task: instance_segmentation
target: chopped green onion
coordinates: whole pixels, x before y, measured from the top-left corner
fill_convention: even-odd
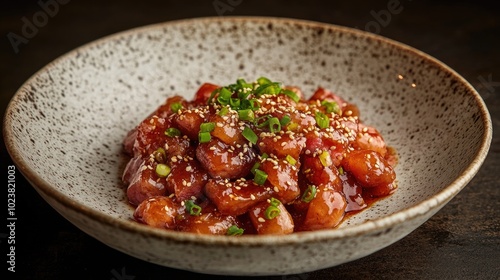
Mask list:
[[[200,126],[200,132],[210,132],[214,130],[215,128],[215,123],[213,122],[209,122],[207,123],[202,123]]]
[[[153,154],[153,155],[155,159],[158,163],[164,163],[166,159],[166,154],[165,150],[161,147],[159,147]]]
[[[224,116],[228,114],[229,110],[227,107],[222,107],[219,112],[218,115],[220,116]]]
[[[269,118],[273,117],[270,115],[265,115],[256,119],[254,123],[258,128],[262,128],[269,125]]]
[[[183,108],[182,104],[175,102],[177,103],[173,103],[170,105],[170,109],[172,110],[172,112],[178,113],[179,110]]]
[[[330,155],[327,151],[323,151],[319,156],[319,158],[323,166],[326,167],[331,166],[333,164]]]
[[[269,157],[270,156],[266,153],[263,153],[261,156],[262,159],[265,159]]]
[[[225,88],[221,88],[219,92],[219,97],[218,95],[217,101],[222,105],[226,105],[230,104],[232,93],[228,89],[224,87]]]
[[[321,105],[325,107],[326,113],[333,113],[331,112],[338,114],[340,113],[340,108],[337,103],[337,102],[334,101],[330,102],[325,100],[321,102]]]
[[[298,103],[300,99],[298,95],[294,92],[290,90],[284,89],[281,93],[287,96],[291,99],[296,103]]]
[[[199,135],[199,143],[206,143],[210,141],[211,139],[211,137],[210,132],[200,132]]]
[[[257,83],[260,85],[264,85],[272,83],[272,81],[265,77],[261,77],[257,79]]]
[[[260,95],[269,94],[277,94],[281,92],[282,88],[280,83],[276,83],[274,82],[272,83],[261,85],[254,91],[255,95],[260,96]]]
[[[156,165],[156,174],[160,177],[165,177],[169,175],[171,171],[171,169],[168,165],[161,163]]]
[[[287,126],[287,130],[289,131],[293,131],[296,130],[299,126],[297,123],[293,122],[292,122]]]
[[[269,220],[273,219],[280,215],[281,212],[279,208],[275,206],[272,205],[268,207],[267,208],[264,214],[264,217]]]
[[[176,128],[169,128],[163,133],[167,136],[172,137],[180,136],[181,134],[180,130]]]
[[[317,191],[316,187],[313,185],[309,185],[305,192],[303,194],[301,198],[302,201],[308,203],[313,200],[315,196]]]
[[[252,129],[248,127],[245,127],[243,131],[242,130],[242,135],[249,141],[253,144],[256,144],[258,140],[258,137]]]
[[[344,175],[344,171],[342,166],[341,165],[338,169],[340,175]]]
[[[238,108],[240,107],[240,103],[241,103],[240,99],[236,98],[230,98],[230,103],[229,103],[232,108]]]
[[[326,128],[329,126],[330,122],[329,118],[326,115],[319,111],[316,111],[315,115],[315,119],[317,123],[318,126],[322,129]]]
[[[292,165],[295,165],[297,162],[295,158],[289,155],[287,155],[286,158],[285,158],[288,163]]]
[[[218,89],[213,90],[207,102],[207,104],[210,104],[215,96],[216,95],[220,92],[220,88],[216,88]]]
[[[197,216],[201,214],[201,212],[202,208],[199,206],[195,204],[193,200],[187,200],[183,203],[185,203],[186,210],[188,211],[190,215]]]
[[[237,84],[241,89],[248,88],[252,89],[252,84],[248,83],[243,79],[240,78],[239,80],[238,78],[236,82]]]
[[[284,115],[280,121],[281,126],[286,126],[289,122],[290,124],[291,119],[290,116],[286,115],[285,116]]]
[[[244,229],[240,228],[236,225],[231,225],[227,230],[226,235],[233,236],[238,236],[243,234],[244,233]]]
[[[267,179],[268,176],[267,173],[259,169],[256,169],[255,171],[254,182],[259,185],[263,185]]]
[[[245,121],[254,121],[255,117],[255,116],[254,112],[250,109],[245,109],[243,110],[238,110],[239,119]]]
[[[248,100],[248,101],[250,105],[250,109],[254,110],[254,111],[260,108],[260,106],[257,100],[258,99],[252,99]]]
[[[281,129],[281,125],[279,119],[275,117],[273,117],[269,119],[269,129],[271,133],[276,133],[280,131]]]
[[[271,205],[277,207],[279,204],[280,206],[281,201],[273,197],[272,197],[269,202],[270,204]]]
[[[251,173],[254,174],[255,174],[255,170],[257,170],[260,166],[260,162],[256,162],[251,169]]]

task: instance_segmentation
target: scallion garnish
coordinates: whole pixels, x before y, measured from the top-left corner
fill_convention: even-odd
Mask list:
[[[257,83],[260,85],[264,85],[272,83],[272,81],[265,77],[261,77],[257,79]]]
[[[236,225],[231,225],[227,230],[226,235],[233,236],[238,236],[243,234],[244,233],[244,229],[240,228]]]
[[[318,126],[319,127],[322,129],[329,127],[330,121],[328,117],[326,115],[319,111],[316,111],[315,115],[315,119]]]
[[[219,96],[217,97],[217,101],[222,105],[226,105],[230,104],[230,102],[232,94],[228,89],[224,87],[225,88],[221,88],[219,92]]]
[[[240,107],[241,100],[238,98],[230,98],[230,103],[229,103],[231,107],[231,108],[236,109]]]
[[[219,112],[218,115],[220,116],[224,116],[228,114],[229,110],[227,107],[222,107]]]
[[[243,134],[244,138],[251,142],[252,144],[256,144],[258,140],[258,137],[252,129],[246,126],[242,132],[242,136]]]
[[[269,220],[273,219],[280,215],[281,212],[279,208],[275,206],[271,205],[269,206],[268,206],[264,214],[264,217]]]
[[[290,131],[294,131],[298,129],[299,125],[297,123],[293,122],[292,122],[287,126],[287,130]]]
[[[289,164],[294,165],[297,163],[297,160],[293,157],[289,155],[287,155],[285,159],[286,159],[286,160]]]
[[[171,169],[168,165],[161,163],[159,165],[158,163],[155,170],[158,177],[165,177],[169,175],[171,171]]]
[[[177,103],[172,103],[170,106],[171,111],[175,113],[179,113],[177,112],[183,108],[182,104],[175,102]]]
[[[317,191],[316,186],[312,185],[309,185],[305,192],[303,194],[301,198],[302,201],[308,203],[313,200],[315,196]]]
[[[268,175],[267,173],[259,169],[255,169],[254,178],[254,182],[259,185],[263,185],[266,182]]]
[[[254,93],[257,97],[258,96],[266,94],[272,94],[272,95],[280,93],[282,89],[281,86],[281,84],[276,82],[270,82],[272,83],[261,85],[254,91]]]
[[[269,118],[273,117],[270,115],[265,115],[260,117],[259,116],[256,120],[255,118],[254,124],[259,128],[262,128],[268,126],[269,124]]]
[[[200,126],[200,132],[209,132],[213,131],[215,127],[215,123],[213,122],[208,122],[206,123],[202,123]]]
[[[197,216],[201,214],[201,212],[202,208],[198,205],[195,204],[193,200],[186,200],[184,203],[186,209],[190,215]]]
[[[332,112],[337,114],[340,113],[340,108],[337,103],[338,102],[332,101],[330,102],[325,100],[321,102],[321,105],[326,108],[325,109],[326,113],[332,113]]]
[[[285,116],[284,115],[280,121],[281,126],[286,126],[289,122],[290,124],[291,119],[290,116],[286,115]]]
[[[338,170],[340,175],[344,175],[344,171],[342,166],[341,166],[337,168],[339,169]]]
[[[254,174],[255,174],[255,170],[257,170],[260,166],[260,162],[256,162],[251,169],[251,173]]]
[[[210,132],[200,132],[199,135],[199,143],[206,143],[210,141],[211,139],[211,137]]]
[[[169,128],[167,129],[166,129],[164,133],[166,136],[173,137],[180,136],[181,134],[180,130],[176,128]]]
[[[243,121],[249,121],[253,122],[255,118],[255,116],[254,112],[250,109],[246,109],[242,110],[238,110],[239,119]]]
[[[266,153],[263,153],[261,156],[262,159],[265,159],[269,157],[270,156]]]
[[[166,154],[165,150],[161,147],[159,147],[153,154],[153,155],[155,159],[158,163],[164,163],[166,159]]]
[[[270,204],[271,205],[277,207],[279,204],[280,206],[281,201],[273,197],[272,197],[269,202]]]
[[[281,129],[281,125],[279,119],[275,117],[273,117],[269,119],[269,129],[271,133],[276,133],[280,131]]]
[[[296,103],[298,103],[300,100],[299,96],[294,92],[290,90],[289,90],[286,89],[281,91],[281,94],[283,94],[287,96],[291,99]]]
[[[329,151],[323,151],[319,156],[320,161],[324,167],[327,167],[333,164],[329,153],[327,152]]]

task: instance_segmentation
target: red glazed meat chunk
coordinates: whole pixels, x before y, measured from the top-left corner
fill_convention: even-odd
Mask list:
[[[127,189],[127,195],[129,202],[133,205],[139,205],[143,201],[151,197],[165,195],[166,193],[165,180],[159,177],[155,172],[154,167],[143,162],[138,169],[135,175],[131,178],[130,183]]]
[[[267,182],[266,186],[269,186],[275,192],[274,196],[279,199],[283,203],[290,203],[300,195],[300,190],[298,184],[298,172],[300,168],[300,163],[297,162],[293,165],[285,159],[269,158],[261,160],[259,168],[267,174]]]
[[[141,223],[149,225],[157,228],[174,229],[177,227],[177,222],[180,215],[179,209],[180,205],[170,198],[163,196],[155,196],[143,201],[141,204],[140,203],[134,212],[134,218]]]
[[[312,230],[334,228],[341,222],[344,216],[347,203],[342,193],[326,187],[319,186],[315,196],[309,203],[307,210],[301,229],[309,231]]]
[[[300,154],[305,146],[306,139],[301,136],[295,136],[293,132],[290,132],[277,135],[274,135],[270,133],[261,133],[258,144],[261,153],[273,154],[280,158],[284,158],[288,155],[298,160]]]
[[[195,94],[193,101],[195,103],[204,105],[209,99],[211,95],[216,89],[220,88],[219,86],[214,84],[208,83],[203,83]]]
[[[268,199],[268,200],[261,202],[256,205],[249,211],[249,215],[253,225],[256,230],[258,234],[269,234],[280,235],[292,233],[294,230],[294,223],[292,217],[283,204],[278,201],[273,206],[273,201]]]
[[[134,155],[140,155],[143,157],[147,157],[160,147],[163,147],[166,138],[165,131],[170,125],[170,124],[166,119],[157,117],[158,116],[153,116],[146,119],[138,126],[137,131],[137,135],[136,139],[134,143]]]
[[[238,224],[237,217],[230,215],[225,215],[219,212],[213,204],[209,203],[204,203],[204,205],[200,205],[201,207],[201,211],[199,215],[185,215],[185,219],[182,223],[179,228],[181,231],[201,234],[222,235],[226,235],[230,227]]]
[[[254,163],[256,158],[255,152],[245,144],[243,146],[238,144],[234,146],[226,144],[220,140],[212,138],[211,142],[199,144],[196,150],[196,157],[204,168],[209,173],[211,177],[216,178],[230,179],[246,177],[250,172],[250,170]]]
[[[210,122],[214,123],[215,125],[214,129],[211,134],[212,136],[217,138],[223,142],[229,145],[235,145],[237,144],[242,145],[248,142],[243,136],[242,133],[243,129],[241,127],[243,124],[238,119],[238,115],[235,111],[231,111],[223,116],[218,115],[214,115],[210,118]]]
[[[169,193],[174,193],[176,198],[180,200],[185,200],[193,197],[198,198],[203,196],[203,188],[208,180],[208,176],[205,170],[202,169],[199,162],[188,156],[178,156],[171,159],[171,172],[166,178],[166,187]]]
[[[355,150],[350,153],[343,161],[342,165],[345,170],[351,173],[356,180],[365,188],[386,186],[394,182],[395,178],[395,174],[393,169],[379,153],[368,150]]]
[[[205,187],[205,194],[216,206],[219,211],[224,214],[237,216],[246,213],[252,207],[258,203],[271,197],[272,191],[270,188],[265,188],[256,184],[252,180],[232,182],[219,180],[220,181],[209,180]]]
[[[375,128],[367,126],[363,124],[359,124],[359,129],[356,140],[353,144],[354,148],[363,150],[371,150],[376,152],[382,156],[385,157],[387,153],[387,149],[386,144],[380,133]]]

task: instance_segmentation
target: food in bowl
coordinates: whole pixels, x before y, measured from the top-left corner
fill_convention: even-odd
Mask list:
[[[318,88],[307,101],[299,87],[288,86],[262,77],[250,83],[242,79],[223,87],[208,83],[201,85],[191,102],[180,96],[172,96],[128,134],[124,142],[124,150],[132,157],[124,170],[122,179],[126,185],[129,202],[136,207],[134,217],[138,222],[165,229],[216,235],[266,234],[289,234],[294,232],[334,228],[339,225],[347,213],[355,213],[368,207],[372,202],[392,194],[396,189],[394,166],[397,162],[394,150],[388,147],[380,133],[375,128],[362,123],[358,108],[327,89]]]

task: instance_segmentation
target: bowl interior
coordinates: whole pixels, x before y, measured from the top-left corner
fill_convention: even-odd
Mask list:
[[[342,224],[341,229],[392,214],[416,205],[441,192],[467,170],[483,146],[485,137],[485,114],[481,99],[463,79],[435,60],[412,49],[379,37],[346,28],[291,20],[226,18],[181,21],[135,29],[102,39],[71,52],[44,68],[23,85],[10,104],[5,120],[6,145],[22,172],[44,192],[72,202],[78,207],[89,208],[129,224],[133,209],[128,204],[120,177],[128,158],[122,154],[122,140],[127,133],[171,94],[183,94],[189,99],[203,82],[227,84],[241,77],[250,80],[263,76],[291,85],[299,86],[309,95],[319,86],[330,89],[359,106],[363,121],[379,129],[389,145],[398,151],[399,163],[396,169],[399,188],[394,195],[377,203],[367,210],[353,216]]]

